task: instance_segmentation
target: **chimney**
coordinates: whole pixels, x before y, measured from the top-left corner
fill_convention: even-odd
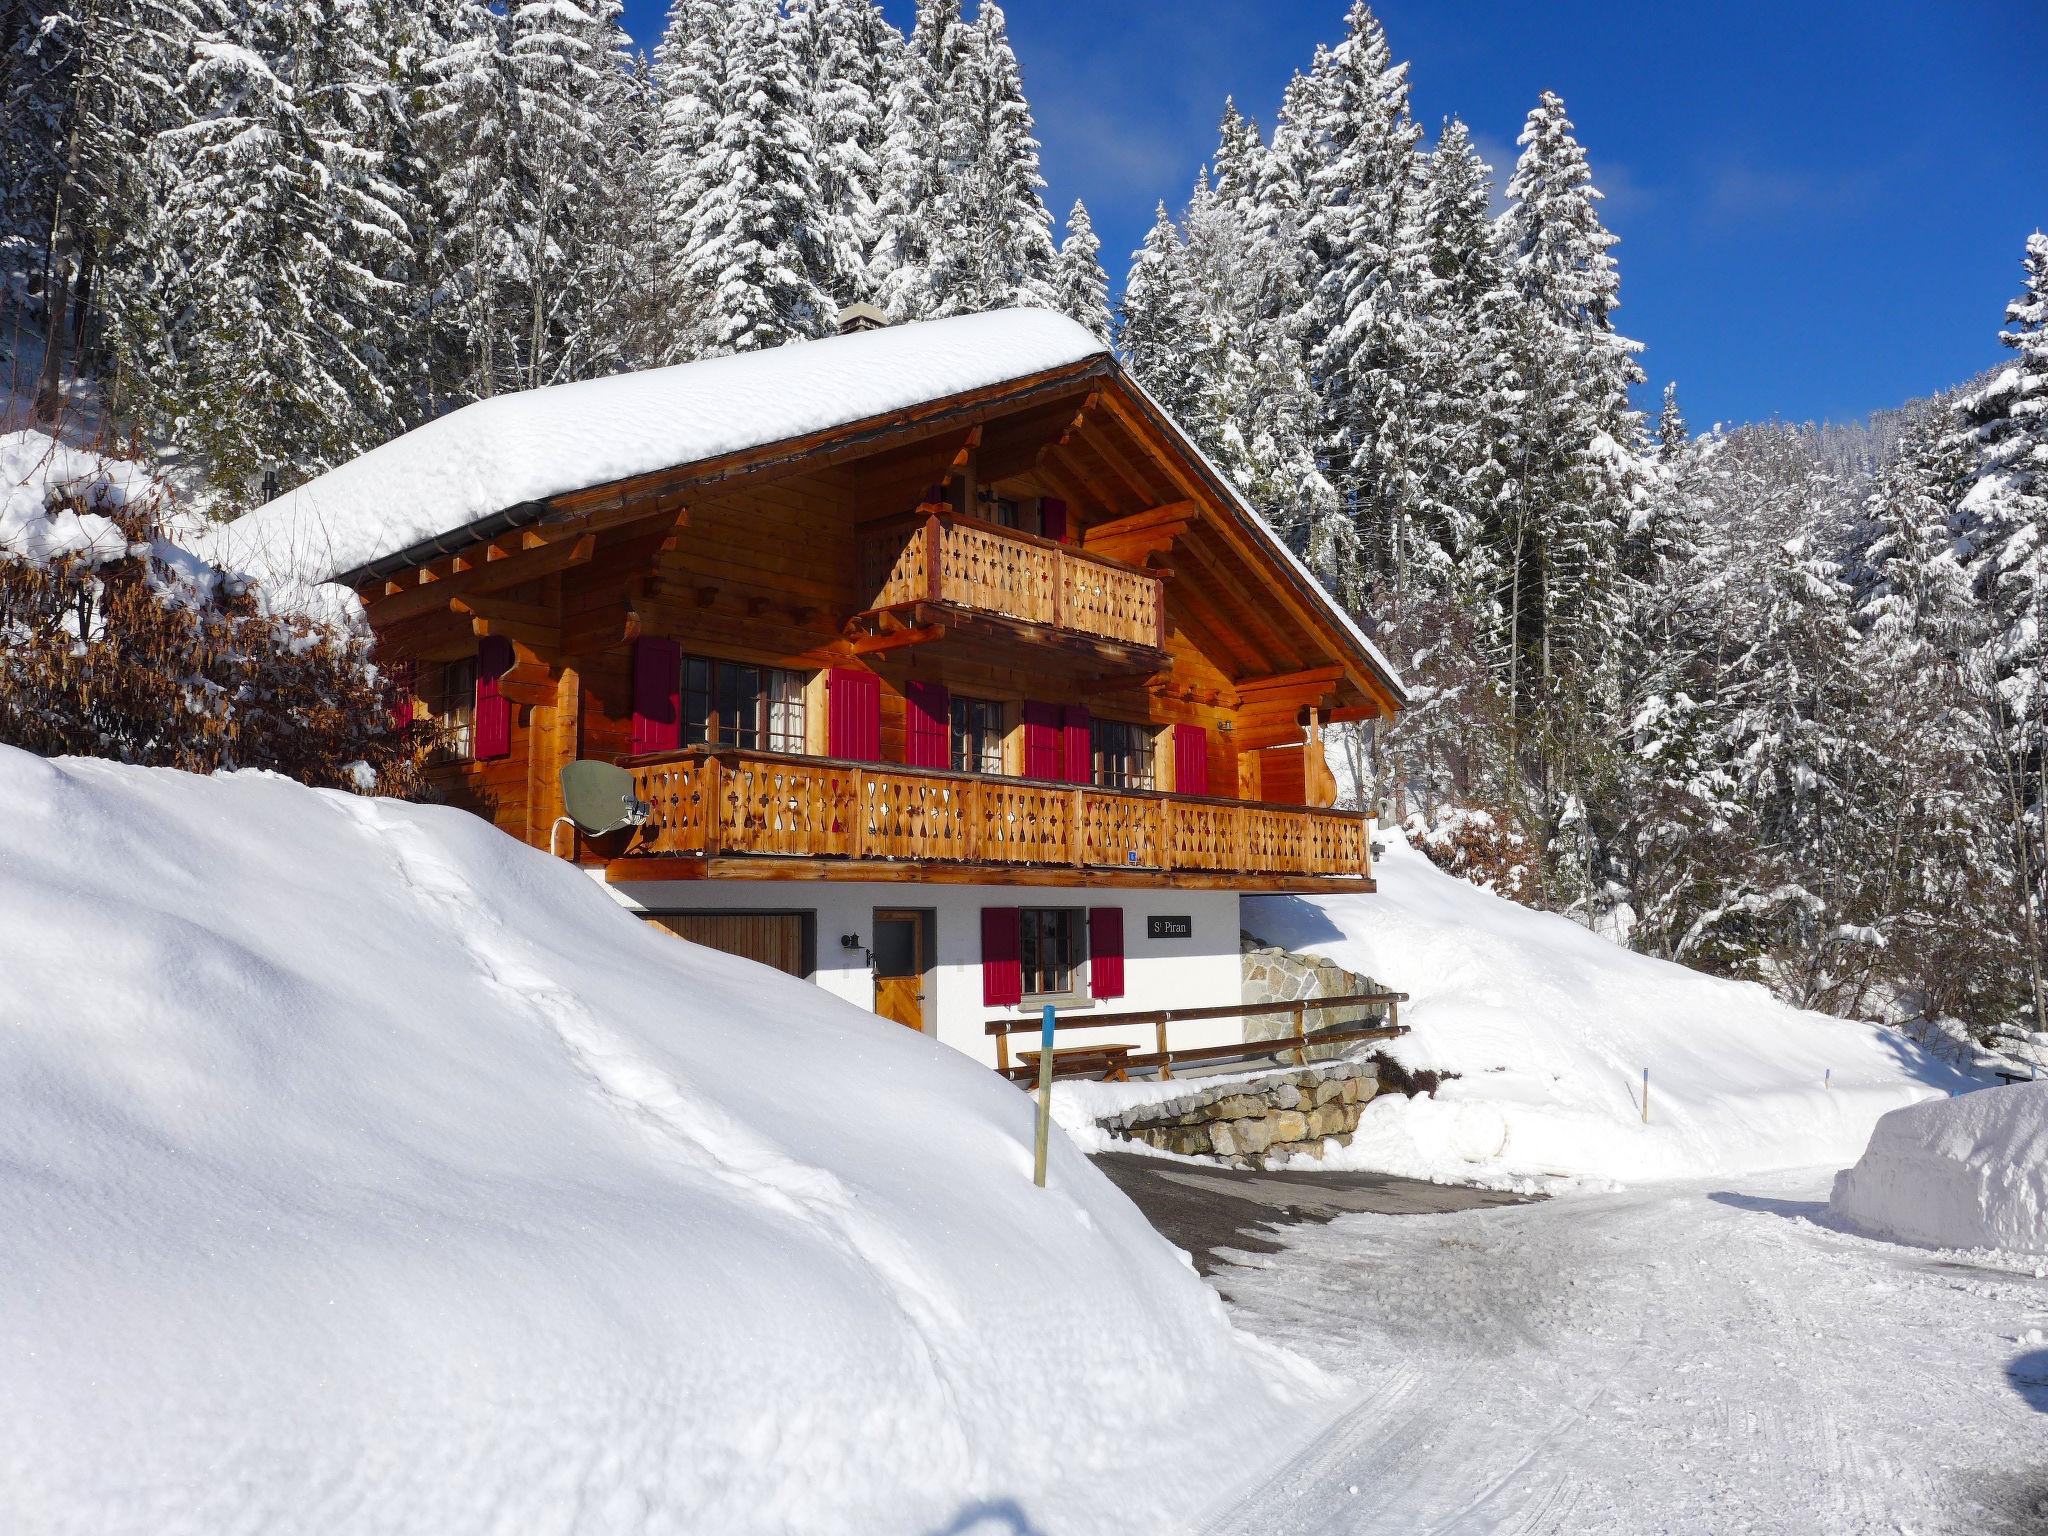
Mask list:
[[[854,303],[842,307],[838,313],[837,328],[839,334],[846,335],[883,328],[888,324],[886,314],[876,306],[865,303]]]

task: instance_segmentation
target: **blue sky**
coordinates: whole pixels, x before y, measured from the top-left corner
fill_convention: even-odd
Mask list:
[[[2048,223],[2048,17],[2045,0],[1678,4],[1657,0],[1388,0],[1376,7],[1398,57],[1411,61],[1416,115],[1433,133],[1444,115],[1462,115],[1504,175],[1524,113],[1544,88],[1564,96],[1621,240],[1622,330],[1644,342],[1649,398],[1674,377],[1692,425],[1770,417],[1849,419],[1960,380],[1996,361],[2003,304],[2016,290],[2025,234]],[[1015,0],[1006,9],[1037,119],[1054,214],[1085,198],[1116,283],[1161,198],[1177,209],[1210,148],[1224,97],[1268,123],[1288,75],[1341,33],[1345,0]],[[628,0],[628,26],[649,46],[658,35],[666,0]],[[908,28],[909,0],[885,0],[891,19]]]

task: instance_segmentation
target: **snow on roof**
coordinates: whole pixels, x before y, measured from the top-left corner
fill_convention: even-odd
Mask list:
[[[349,461],[232,522],[219,535],[214,557],[258,576],[324,582],[522,503],[797,438],[1065,366],[1107,352],[1100,340],[1062,314],[1019,309],[922,322],[493,397],[452,412]]]
[[[1104,344],[1076,322],[1048,310],[1012,309],[882,328],[793,345],[492,397],[429,422],[276,498],[213,533],[204,554],[222,568],[246,571],[269,586],[275,599],[333,618],[333,608],[354,609],[352,594],[335,593],[331,602],[311,588],[524,503],[826,431],[1107,355]],[[1230,481],[1175,424],[1176,433],[1259,536],[1401,697],[1406,693],[1389,660]],[[1144,396],[1164,422],[1174,420],[1150,395]]]

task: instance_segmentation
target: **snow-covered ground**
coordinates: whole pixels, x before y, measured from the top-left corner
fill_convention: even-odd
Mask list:
[[[1200,1528],[1216,1536],[1286,1533],[1493,1533],[1637,1536],[1840,1536],[1869,1533],[2041,1536],[2048,1516],[2048,1267],[1927,1253],[1842,1233],[1823,1225],[1829,1169],[1570,1196],[1541,1204],[1437,1217],[1343,1216],[1328,1226],[1289,1228],[1286,1250],[1218,1275],[1241,1323],[1346,1377],[1357,1391],[1349,1411],[1277,1469],[1260,1469],[1220,1499]]]
[[[2048,1083],[2034,1081],[1892,1112],[1880,1121],[1862,1158],[1836,1178],[1829,1208],[1834,1220],[1873,1235],[1926,1246],[1991,1249],[2048,1255]]]
[[[584,877],[459,812],[314,792],[266,774],[211,778],[0,751],[0,1531],[30,1533],[735,1532],[1180,1530],[1221,1467],[1266,1458],[1286,1425],[1327,1416],[1327,1383],[1232,1332],[1219,1299],[1068,1144],[1054,1145],[1048,1191],[1031,1185],[1031,1103],[981,1066],[802,984],[641,927]]]
[[[1444,873],[1394,834],[1387,837],[1374,896],[1260,897],[1244,902],[1244,926],[1269,942],[1322,954],[1411,996],[1400,1017],[1414,1031],[1388,1048],[1404,1065],[1457,1072],[1432,1098],[1384,1095],[1368,1110],[1351,1147],[1331,1154],[1332,1165],[1378,1169],[1420,1177],[1508,1179],[1550,1175],[1631,1182],[1854,1162],[1881,1114],[1920,1100],[1980,1086],[1982,1081],[1936,1060],[1893,1030],[1790,1009],[1758,985],[1722,980],[1621,948],[1562,917],[1532,911]],[[1649,1121],[1644,1123],[1641,1097],[1644,1069],[1649,1071]]]

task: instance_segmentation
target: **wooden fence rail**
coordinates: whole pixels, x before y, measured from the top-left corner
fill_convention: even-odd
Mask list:
[[[1156,1052],[1142,1054],[1120,1053],[1113,1060],[1119,1070],[1157,1066],[1161,1080],[1171,1080],[1174,1064],[1256,1058],[1292,1052],[1298,1065],[1305,1065],[1308,1048],[1396,1037],[1408,1031],[1398,1021],[1399,1004],[1408,1000],[1408,993],[1380,992],[1284,1001],[1055,1017],[1054,1076],[1101,1075],[1105,1053],[1075,1052],[1063,1068],[1057,1043],[1059,1033],[1148,1026],[1156,1029]],[[1175,1023],[1270,1016],[1290,1013],[1295,1025],[1289,1034],[1269,1039],[1173,1050],[1168,1041],[1168,1027]],[[1035,1076],[1035,1065],[1012,1065],[1008,1036],[1041,1031],[1041,1019],[1021,1017],[988,1021],[984,1032],[997,1040],[998,1071],[1016,1082]],[[1309,1031],[1306,1026],[1308,1012],[1362,1006],[1385,1006],[1387,1023],[1354,1029]]]

